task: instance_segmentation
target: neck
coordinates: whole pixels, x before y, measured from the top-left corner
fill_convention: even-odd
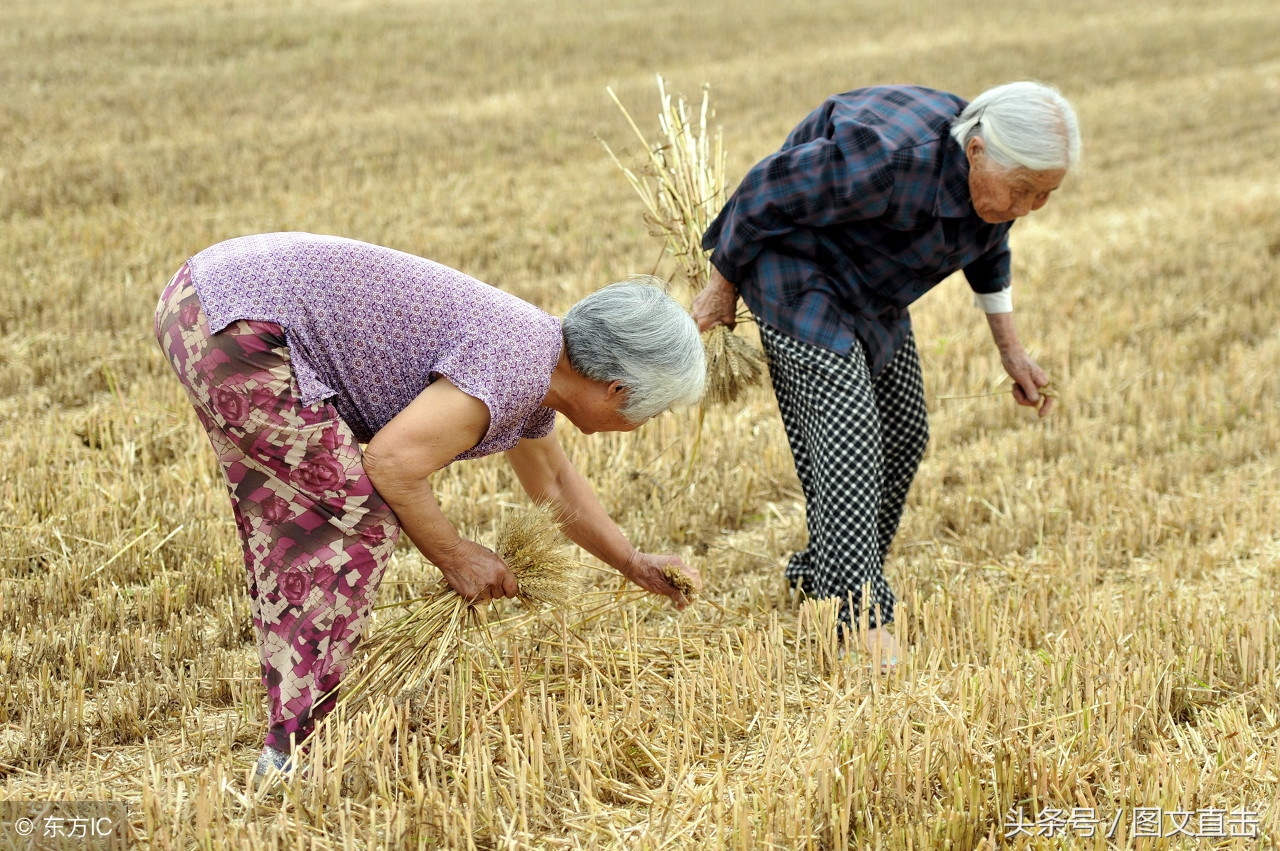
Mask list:
[[[567,415],[567,409],[583,388],[582,386],[586,379],[573,369],[566,352],[562,345],[560,356],[551,376],[549,388],[542,402],[542,406],[550,408],[563,415]]]

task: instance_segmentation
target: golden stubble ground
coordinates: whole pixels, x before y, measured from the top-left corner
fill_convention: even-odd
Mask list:
[[[599,848],[1276,847],[1280,760],[1278,463],[1280,370],[1280,16],[1269,2],[811,3],[272,2],[48,0],[0,6],[0,769],[3,797],[128,801],[139,842],[155,848],[564,847]],[[1010,401],[985,325],[959,278],[942,285],[914,310],[934,431],[888,571],[900,597],[898,632],[914,652],[898,675],[880,680],[834,652],[830,609],[790,599],[779,566],[804,539],[803,510],[776,409],[767,390],[707,416],[695,451],[696,414],[669,414],[631,435],[561,435],[620,523],[641,547],[684,554],[708,580],[705,599],[678,616],[599,567],[579,607],[540,618],[496,607],[456,664],[427,694],[333,721],[316,750],[313,775],[280,798],[250,798],[243,790],[265,723],[239,553],[218,468],[151,336],[151,311],[164,280],[191,254],[223,237],[282,228],[334,233],[393,246],[451,264],[558,313],[598,284],[653,269],[661,246],[646,233],[638,203],[595,137],[626,153],[630,132],[604,90],[611,85],[638,118],[657,114],[656,73],[692,99],[709,82],[734,180],[828,93],[872,82],[920,82],[972,96],[993,83],[1031,77],[1057,83],[1080,109],[1087,159],[1046,209],[1014,228],[1016,299],[1021,333],[1059,388],[1058,411],[1040,422]],[[436,482],[448,515],[488,544],[505,510],[525,501],[501,458],[456,465]],[[381,601],[406,599],[435,573],[407,548],[397,553]],[[1007,836],[1018,812],[1039,837]]]

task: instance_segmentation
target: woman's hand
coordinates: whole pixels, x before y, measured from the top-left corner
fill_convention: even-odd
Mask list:
[[[1038,417],[1044,417],[1049,413],[1055,399],[1038,391],[1050,384],[1049,376],[1034,360],[1024,352],[1013,352],[1007,355],[1002,353],[1002,363],[1006,371],[1014,381],[1013,394],[1017,404],[1037,409]]]
[[[731,329],[735,327],[738,296],[736,286],[723,277],[713,265],[708,283],[700,293],[693,299],[692,314],[700,331],[706,331],[718,325],[725,325]]]
[[[702,590],[703,584],[699,572],[694,568],[688,566],[677,556],[651,554],[635,551],[621,571],[630,581],[647,591],[668,597],[678,610],[682,610],[688,605],[689,599],[665,577],[664,567],[671,566],[675,568],[687,578],[695,590]]]
[[[477,603],[500,597],[515,597],[519,591],[517,581],[503,560],[488,548],[460,537],[456,544],[437,553],[433,560],[444,576],[445,580],[459,595],[472,602]]]
[[[1048,374],[1027,354],[1018,337],[1012,312],[987,314],[987,320],[999,352],[1004,369],[1014,382],[1013,395],[1017,404],[1037,409],[1038,416],[1045,417],[1053,407],[1053,397],[1039,392],[1051,383]]]

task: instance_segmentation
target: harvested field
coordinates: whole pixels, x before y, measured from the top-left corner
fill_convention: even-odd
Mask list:
[[[0,6],[0,797],[17,802],[50,799],[128,803],[131,835],[148,848],[1277,848],[1280,836],[1280,358],[1280,12],[1267,0],[979,3],[586,2],[46,0]],[[983,319],[958,276],[913,309],[932,416],[932,439],[888,568],[910,661],[886,679],[835,653],[831,607],[790,598],[780,565],[805,539],[803,507],[776,407],[766,387],[705,413],[679,411],[632,433],[585,436],[559,425],[568,452],[639,547],[682,554],[708,585],[679,615],[586,556],[589,587],[570,608],[541,614],[498,604],[430,690],[332,719],[315,750],[311,775],[275,798],[244,791],[266,724],[242,564],[225,490],[207,440],[154,342],[151,314],[163,283],[190,254],[225,237],[277,229],[332,233],[399,248],[449,264],[559,314],[593,287],[637,273],[673,274],[634,194],[598,142],[640,156],[607,87],[642,121],[657,117],[656,75],[693,101],[708,83],[733,183],[825,95],[864,84],[914,81],[971,96],[996,83],[1031,77],[1056,84],[1078,108],[1086,158],[1047,207],[1013,228],[1015,296],[1022,339],[1055,380],[1056,410],[1045,421],[1014,405]],[[527,501],[503,458],[455,464],[435,481],[446,514],[491,547],[504,514]],[[379,602],[416,598],[439,575],[405,543],[394,559]]]

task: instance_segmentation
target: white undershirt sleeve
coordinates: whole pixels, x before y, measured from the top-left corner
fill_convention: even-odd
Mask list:
[[[1012,287],[1007,287],[995,293],[974,293],[974,306],[980,308],[987,314],[1006,313],[1013,313],[1012,294]]]

